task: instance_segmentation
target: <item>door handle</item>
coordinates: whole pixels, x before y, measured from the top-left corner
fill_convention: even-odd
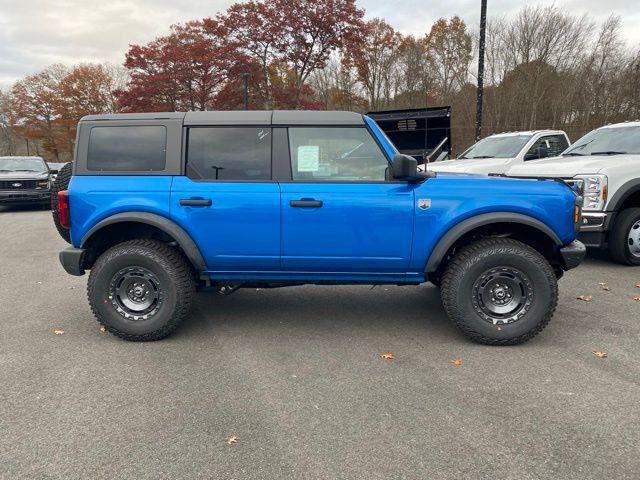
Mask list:
[[[181,199],[180,201],[180,205],[183,206],[198,206],[202,207],[207,206],[211,206],[212,204],[212,200],[210,199],[203,199],[191,198],[189,199]]]
[[[323,201],[319,200],[311,199],[302,199],[298,200],[290,200],[290,207],[309,208],[317,208],[323,206]]]

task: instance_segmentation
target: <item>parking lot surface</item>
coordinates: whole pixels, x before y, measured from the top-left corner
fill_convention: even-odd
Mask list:
[[[66,245],[55,232],[49,212],[26,208],[0,210],[0,478],[217,478],[385,479],[396,478],[579,479],[640,478],[640,300],[640,270],[616,265],[599,256],[565,275],[560,284],[561,299],[553,321],[542,334],[523,346],[490,347],[471,344],[446,320],[436,287],[347,286],[241,290],[227,297],[199,293],[192,316],[172,337],[156,343],[128,343],[101,331],[90,311],[85,294],[86,277],[69,277],[58,264],[57,253]],[[381,359],[383,353],[392,353],[396,359]],[[598,358],[593,352],[607,352],[607,358]]]

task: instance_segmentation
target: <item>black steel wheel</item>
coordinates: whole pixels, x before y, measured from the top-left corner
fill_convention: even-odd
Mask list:
[[[164,294],[161,283],[155,274],[146,268],[138,266],[131,266],[118,271],[112,278],[109,291],[109,298],[113,307],[127,320],[140,321],[148,320],[161,309],[164,299]]]
[[[498,266],[485,271],[475,282],[473,288],[473,306],[475,311],[485,320],[493,324],[505,324],[517,321],[529,311],[533,300],[534,292],[532,283],[526,275],[518,269],[505,266]]]
[[[461,332],[475,342],[493,345],[511,345],[525,342],[543,330],[553,315],[557,302],[557,279],[553,269],[545,258],[538,252],[524,243],[509,238],[487,238],[467,246],[456,254],[444,271],[441,290],[442,301],[446,312]]]

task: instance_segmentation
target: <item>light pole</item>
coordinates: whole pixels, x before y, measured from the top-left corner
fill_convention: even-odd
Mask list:
[[[477,141],[481,139],[483,104],[483,90],[484,68],[485,46],[486,20],[487,0],[481,0],[480,30],[479,47],[478,72],[477,95],[476,127],[475,130],[475,140]]]

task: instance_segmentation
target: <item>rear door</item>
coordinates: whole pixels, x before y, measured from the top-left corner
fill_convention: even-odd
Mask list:
[[[210,271],[216,272],[214,278],[233,278],[233,272],[274,271],[280,269],[280,192],[278,184],[271,179],[271,157],[272,131],[269,125],[251,127],[239,126],[191,126],[185,129],[186,176],[174,177],[171,198],[172,216],[191,236],[198,245]]]
[[[288,150],[282,152],[291,162],[291,181],[281,182],[282,200],[282,269],[289,271],[314,272],[324,277],[337,278],[343,277],[352,279],[391,276],[403,277],[407,270],[410,257],[413,231],[414,195],[412,187],[405,182],[388,180],[389,160],[364,124],[362,127],[288,127]]]

